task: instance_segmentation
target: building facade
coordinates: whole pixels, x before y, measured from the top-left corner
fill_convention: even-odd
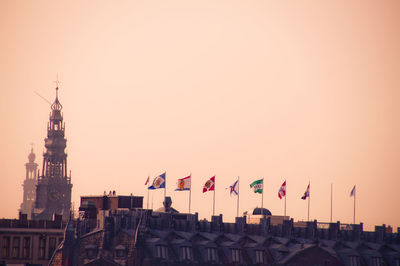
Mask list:
[[[26,172],[26,176],[23,185],[23,200],[20,206],[20,210],[19,211],[24,214],[27,214],[28,219],[31,219],[32,212],[34,208],[34,204],[36,197],[36,189],[38,172],[37,171],[38,164],[34,162],[36,157],[33,152],[33,148],[32,148],[30,153],[28,156],[28,163],[25,164]]]
[[[55,216],[55,220],[28,220],[26,214],[20,214],[19,219],[0,219],[0,265],[25,265],[29,264],[42,265],[47,265],[57,247],[62,243],[64,236],[64,229],[67,222],[63,222],[61,216]]]
[[[51,110],[49,122],[47,128],[47,137],[45,140],[45,145],[46,151],[43,155],[43,161],[42,172],[38,179],[36,190],[36,196],[35,207],[32,214],[32,218],[35,219],[50,220],[55,215],[60,215],[65,218],[69,217],[69,213],[71,208],[71,194],[72,190],[71,175],[68,176],[67,163],[67,155],[65,151],[66,146],[65,131],[65,124],[63,121],[63,116],[61,112],[62,106],[58,99],[58,86],[56,89],[56,98],[54,102],[51,106]]]
[[[347,265],[351,266],[372,265],[400,265],[400,232],[388,233],[385,226],[377,226],[374,232],[363,232],[363,223],[344,226],[339,223],[330,223],[306,222],[305,226],[297,226],[292,220],[283,220],[282,224],[272,225],[270,217],[261,218],[259,224],[247,224],[247,217],[237,217],[235,223],[225,223],[221,215],[212,217],[211,221],[199,220],[197,214],[186,214],[171,212],[156,212],[142,208],[97,210],[97,216],[93,217],[95,207],[93,203],[91,208],[83,207],[84,214],[77,222],[75,228],[70,228],[69,238],[55,252],[49,265],[63,265],[68,261],[69,265],[235,265]],[[95,219],[104,221],[100,223],[90,221]]]

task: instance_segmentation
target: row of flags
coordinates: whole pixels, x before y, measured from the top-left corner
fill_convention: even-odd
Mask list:
[[[149,199],[149,190],[160,189],[164,188],[164,197],[166,197],[166,171],[163,174],[156,176],[153,180],[152,184],[150,186],[150,177],[149,175],[144,185],[148,186],[148,191],[147,196]],[[191,198],[191,174],[188,176],[177,180],[177,186],[175,191],[189,191],[189,195],[188,208],[190,214]],[[210,191],[213,191],[213,217],[215,214],[215,175],[205,182],[203,186],[203,193]],[[262,194],[261,201],[261,208],[263,208],[263,199],[264,191],[263,187],[264,179],[258,179],[250,184],[250,188],[256,193]],[[229,189],[229,191],[231,196],[237,196],[237,217],[239,217],[239,177],[233,184],[225,189]],[[284,203],[284,216],[286,216],[286,193],[287,189],[285,180],[280,187],[278,191],[278,196],[280,199],[285,198]],[[309,222],[310,210],[310,183],[309,183],[304,193],[301,197],[302,201],[308,199],[307,218]],[[356,212],[355,208],[356,204],[356,186],[354,186],[350,193],[350,197],[354,197],[354,212],[353,223],[355,223],[355,216]],[[332,185],[331,187],[331,221],[332,219]],[[147,199],[147,204],[149,201]]]
[[[148,188],[150,190],[165,188],[166,180],[166,173],[164,173],[155,177],[152,183]],[[184,178],[178,179],[177,183],[177,187],[174,191],[180,191],[191,190],[191,175]],[[215,176],[214,176],[207,180],[203,187],[203,193],[210,191],[215,191]],[[260,180],[256,180],[250,184],[250,188],[254,189],[254,193],[263,193],[263,179],[258,179]],[[239,194],[238,187],[238,180],[236,180],[229,188],[231,196]],[[278,197],[281,199],[286,196],[286,182],[285,180],[279,189],[278,193]],[[310,197],[310,185],[309,183],[301,199],[305,200]],[[350,193],[350,197],[355,196],[355,192],[356,186],[354,186]],[[150,181],[150,177],[148,177],[144,185],[148,185]]]

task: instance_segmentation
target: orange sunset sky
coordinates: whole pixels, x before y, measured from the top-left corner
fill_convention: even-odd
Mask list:
[[[116,190],[118,194],[144,196],[147,204],[145,181],[148,175],[152,177],[167,171],[167,195],[172,197],[173,207],[182,212],[188,211],[188,192],[175,192],[176,180],[192,173],[192,211],[209,220],[212,214],[212,192],[202,194],[202,186],[208,178],[216,174],[216,213],[222,213],[225,221],[233,221],[236,214],[236,199],[225,189],[240,176],[240,213],[261,205],[261,195],[252,193],[248,184],[259,178],[265,178],[264,206],[277,215],[283,215],[284,201],[278,198],[277,193],[283,181],[287,180],[287,214],[296,221],[307,219],[307,202],[300,199],[310,180],[311,184],[311,201],[310,218],[330,222],[330,187],[333,182],[333,221],[353,222],[353,198],[349,197],[352,186],[357,185],[357,204],[356,223],[363,222],[365,230],[373,230],[375,225],[400,226],[400,2],[396,0],[370,1],[174,1],[43,1],[0,0],[0,218],[16,218],[23,194],[22,185],[25,175],[25,164],[33,142],[36,161],[41,169],[50,106],[33,92],[35,91],[52,102],[55,98],[54,81],[58,76],[61,83],[59,93],[66,125],[68,169],[72,171],[73,194],[72,199],[77,210],[81,195],[103,194],[103,191]],[[162,205],[163,190],[157,190],[150,193],[155,209]]]

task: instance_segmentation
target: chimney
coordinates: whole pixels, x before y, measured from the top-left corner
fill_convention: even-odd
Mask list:
[[[306,238],[313,239],[317,236],[317,220],[312,221],[314,222],[307,222],[306,234]]]
[[[212,231],[222,231],[223,233],[223,215],[221,214],[218,216],[212,216]]]
[[[291,220],[283,220],[283,226],[282,231],[283,237],[290,237],[292,235],[293,225],[293,218],[289,219]]]
[[[245,216],[243,217],[236,217],[235,220],[235,228],[237,233],[241,233],[245,232],[246,228],[246,218]]]
[[[385,227],[386,227],[384,223],[382,226],[375,226],[375,241],[378,242],[383,242],[383,241],[385,237]]]
[[[329,225],[328,238],[331,240],[336,240],[338,239],[338,235],[340,230],[340,221],[337,221],[337,223],[330,223]]]

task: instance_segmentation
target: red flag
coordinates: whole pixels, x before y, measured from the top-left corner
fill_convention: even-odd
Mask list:
[[[147,185],[149,182],[149,175],[148,177],[144,185]]]
[[[284,197],[286,194],[286,181],[285,181],[280,188],[278,194],[278,195],[281,200],[283,196]]]
[[[207,181],[203,187],[203,193],[209,191],[214,191],[215,185],[215,176],[212,177],[208,180]]]

